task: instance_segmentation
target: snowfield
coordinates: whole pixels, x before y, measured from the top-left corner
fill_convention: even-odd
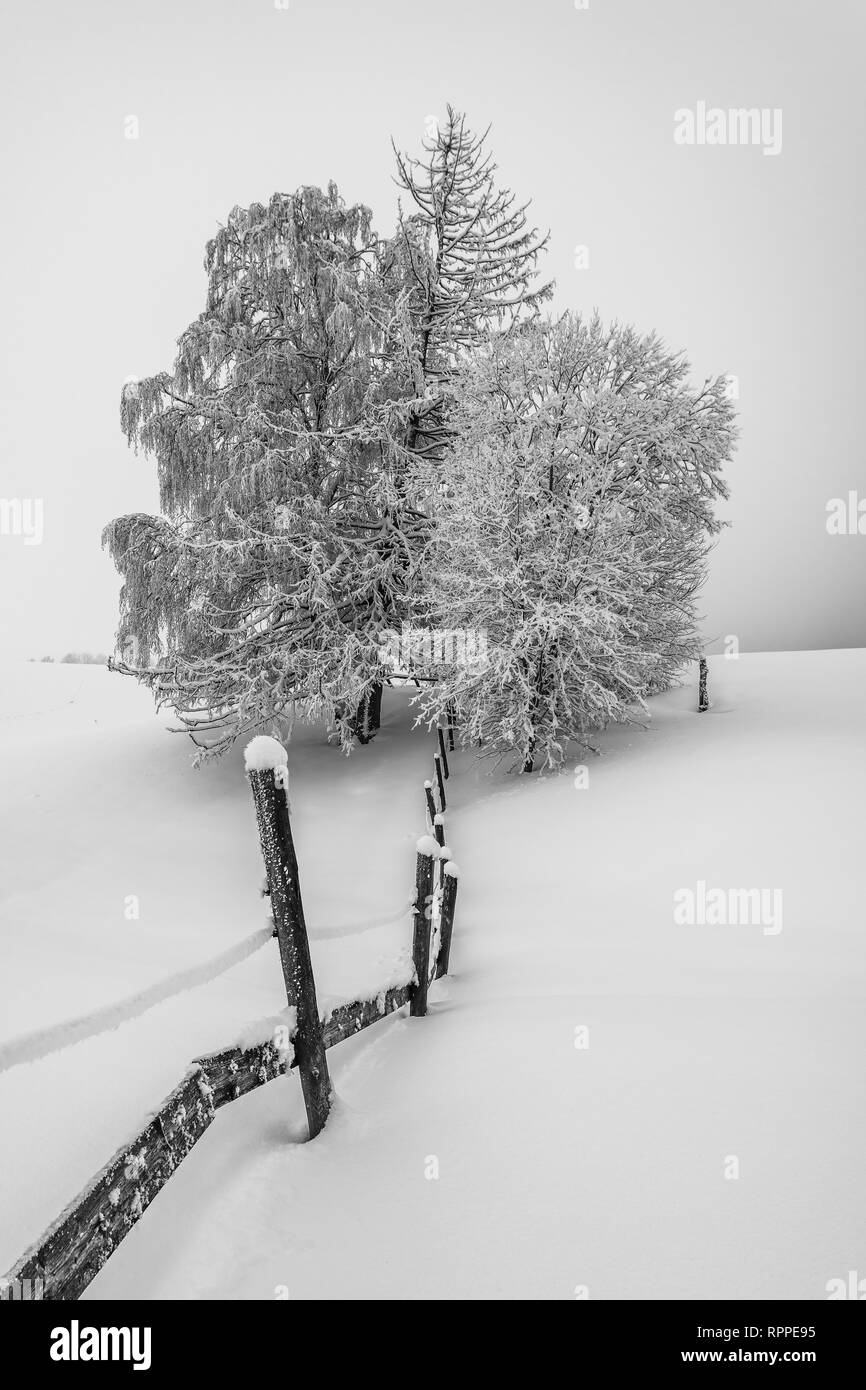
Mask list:
[[[826,1282],[866,1268],[866,1131],[861,1114],[866,1051],[862,801],[866,770],[862,707],[866,650],[711,658],[709,713],[696,715],[696,681],[654,700],[648,729],[613,729],[558,777],[491,777],[466,754],[453,755],[446,837],[462,869],[449,977],[431,988],[429,1017],[393,1016],[328,1053],[337,1101],[324,1133],[307,1144],[298,1078],[283,1078],[225,1109],[88,1290],[87,1298],[826,1298]],[[268,939],[260,891],[263,869],[240,746],[216,766],[193,772],[185,740],[167,737],[145,691],[100,669],[28,664],[0,669],[0,841],[3,845],[0,1010],[0,1162],[0,1267],[8,1267],[173,1087],[194,1055],[227,1044],[286,1007],[276,944]],[[320,1004],[373,995],[407,971],[415,842],[425,830],[423,792],[434,741],[412,727],[404,692],[386,692],[382,735],[347,760],[315,730],[297,730],[288,747],[295,835]],[[780,928],[761,916],[741,924],[676,920],[685,890],[743,903],[750,888],[781,904]]]

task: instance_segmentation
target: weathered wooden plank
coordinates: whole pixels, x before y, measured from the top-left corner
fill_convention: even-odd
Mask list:
[[[349,1038],[410,1002],[415,989],[414,983],[388,989],[373,1000],[356,1001],[339,1007],[333,1011],[323,1027],[325,1047],[330,1048]]]
[[[122,1147],[6,1275],[4,1298],[13,1298],[24,1280],[32,1285],[39,1281],[40,1297],[48,1301],[78,1298],[210,1124],[214,1113],[208,1080],[199,1067],[194,1066],[137,1136]]]
[[[247,1048],[231,1047],[197,1058],[186,1075],[143,1129],[120,1149],[0,1281],[0,1301],[75,1300],[83,1292],[209,1126],[217,1110],[295,1068],[298,1061],[270,1040]],[[324,1047],[332,1047],[409,1003],[415,990],[414,983],[385,990],[377,999],[351,1002],[336,1009],[322,1029]]]
[[[196,1064],[202,1068],[212,1089],[214,1109],[218,1109],[288,1071],[295,1064],[294,1060],[287,1066],[285,1057],[273,1042],[267,1041],[244,1049],[237,1047],[229,1048],[196,1058]]]

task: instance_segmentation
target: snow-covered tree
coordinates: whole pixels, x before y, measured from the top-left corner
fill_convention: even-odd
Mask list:
[[[721,470],[735,443],[734,417],[722,377],[693,390],[687,383],[688,364],[653,336],[639,336],[633,329],[567,316],[554,323],[536,321],[499,336],[449,380],[454,435],[425,564],[425,592],[430,625],[472,632],[471,650],[487,652],[484,662],[452,660],[439,666],[440,681],[420,698],[426,717],[442,717],[449,702],[457,709],[462,739],[521,767],[555,766],[567,756],[569,740],[585,741],[593,729],[641,716],[646,695],[674,684],[684,662],[700,651],[694,600],[703,578],[709,540],[720,528],[713,505],[728,494]],[[416,484],[432,488],[441,474],[420,464]]]
[[[548,291],[531,288],[540,242],[511,194],[498,188],[484,144],[452,110],[419,161],[398,156],[397,181],[412,203],[388,243],[375,236],[367,208],[345,206],[333,184],[325,192],[309,186],[233,212],[205,252],[208,287],[205,311],[181,336],[173,369],[124,388],[120,418],[129,442],[157,459],[161,516],[122,516],[106,528],[105,539],[123,577],[118,668],[145,681],[204,752],[221,752],[238,734],[285,713],[332,716],[345,747],[375,732],[383,677],[381,631],[399,626],[416,607],[416,577],[432,523],[425,495],[407,485],[418,459],[439,460],[449,434],[441,386],[459,359],[495,327],[535,308]]]
[[[173,370],[124,388],[120,421],[129,441],[157,459],[162,516],[124,516],[106,528],[105,539],[124,579],[118,645],[128,658],[118,665],[147,683],[203,751],[222,751],[238,734],[297,706],[303,715],[337,712],[343,738],[352,739],[352,714],[369,688],[369,674],[378,657],[377,622],[383,611],[392,612],[403,584],[385,518],[395,502],[382,403],[396,391],[388,369],[387,339],[397,292],[394,258],[374,234],[366,207],[346,207],[332,183],[326,193],[311,186],[232,213],[206,250],[208,289],[205,311],[181,336]]]

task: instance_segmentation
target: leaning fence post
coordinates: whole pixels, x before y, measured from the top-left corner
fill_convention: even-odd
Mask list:
[[[445,744],[444,732],[441,726],[437,726],[439,748],[444,772],[444,776],[447,780],[449,776],[449,770]]]
[[[698,712],[705,712],[709,707],[707,687],[707,678],[708,670],[706,658],[702,657],[699,660],[699,697]]]
[[[429,981],[429,969],[432,899],[434,884],[434,864],[439,852],[436,842],[431,836],[423,836],[417,843],[416,878],[414,913],[413,958],[417,982],[410,1004],[410,1016],[424,1016],[427,1011],[427,996]]]
[[[446,809],[446,801],[443,774],[441,757],[438,751],[434,753],[434,763],[441,804],[439,809],[444,812]]]
[[[443,864],[443,887],[440,911],[440,944],[436,968],[437,978],[448,973],[459,873],[458,865],[450,858]]]
[[[437,814],[433,797],[432,782],[425,779],[424,788],[429,822],[431,834],[435,826],[435,819]]]
[[[434,836],[440,848],[445,844],[444,822],[445,818],[443,813],[436,813],[433,818],[433,830]]]
[[[252,739],[245,749],[245,764],[253,795],[289,1007],[297,1010],[297,1024],[293,1041],[308,1120],[310,1139],[322,1130],[330,1109],[330,1081],[317,1002],[299,880],[297,860],[291,831],[288,795],[288,761],[286,751],[276,739],[263,736]]]

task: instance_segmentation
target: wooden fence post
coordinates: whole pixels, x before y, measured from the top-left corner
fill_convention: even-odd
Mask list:
[[[440,798],[440,809],[443,813],[446,809],[446,801],[444,784],[441,758],[438,750],[434,755],[434,763]]]
[[[707,680],[708,670],[706,658],[702,657],[699,660],[699,697],[698,712],[705,712],[709,707],[707,687]]]
[[[450,776],[445,745],[444,732],[441,726],[438,726],[437,729],[439,748],[441,760],[443,767],[445,780]]]
[[[454,733],[455,719],[455,711],[453,703],[449,701],[447,709],[448,745],[449,751],[454,751],[455,745]]]
[[[448,973],[459,873],[459,868],[453,860],[449,859],[443,864],[443,884],[440,914],[440,944],[438,958],[436,964],[436,974],[437,978]]]
[[[445,844],[444,822],[445,818],[443,813],[436,813],[433,819],[433,830],[434,836],[440,848]]]
[[[299,883],[298,867],[290,823],[287,754],[279,741],[268,737],[257,737],[245,749],[245,763],[255,807],[288,1002],[297,1012],[297,1026],[293,1040],[309,1126],[309,1138],[313,1138],[321,1131],[329,1114],[331,1089]]]
[[[433,832],[435,825],[435,818],[437,814],[434,801],[431,781],[426,780],[424,784],[425,796],[427,807],[428,816],[431,833]]]
[[[424,1016],[427,1011],[427,1002],[431,930],[431,911],[434,882],[434,866],[438,853],[438,847],[433,837],[425,836],[418,840],[417,847],[415,900],[414,909],[413,958],[417,980],[410,1004],[410,1016]]]

